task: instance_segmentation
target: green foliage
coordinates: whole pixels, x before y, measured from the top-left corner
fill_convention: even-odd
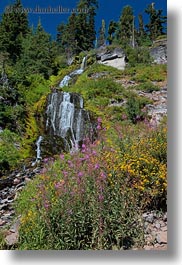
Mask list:
[[[20,140],[18,136],[14,133],[10,131],[7,129],[6,129],[0,133],[0,169],[1,167],[0,175],[1,175],[7,170],[9,170],[15,167],[19,161],[20,157]]]
[[[154,91],[159,91],[160,89],[161,88],[155,85],[151,82],[146,82],[142,83],[139,85],[132,87],[137,90],[142,90],[142,91],[150,93]]]
[[[18,89],[11,86],[6,74],[3,68],[0,83],[0,93],[1,97],[0,102],[0,126],[3,128],[7,128],[11,130],[20,132],[22,128],[23,119],[25,118],[24,99],[22,95]]]
[[[103,46],[106,42],[106,28],[105,21],[106,20],[102,19],[102,26],[100,27],[98,40],[97,45],[97,47]]]
[[[33,147],[35,144],[35,142],[39,135],[39,128],[36,119],[35,114],[31,111],[33,110],[28,110],[28,116],[26,119],[25,124],[25,128],[24,137],[22,141],[22,154],[23,158],[26,158],[31,157],[35,155],[34,152],[35,152]]]
[[[96,37],[95,26],[95,20],[96,10],[98,6],[98,1],[96,0],[80,0],[77,5],[77,9],[81,11],[80,12],[71,14],[71,15],[68,20],[68,23],[66,24],[61,23],[58,27],[57,41],[60,48],[60,50],[65,50],[68,59],[70,59],[73,55],[78,54],[82,51],[87,51],[92,48],[94,47],[94,41]]]
[[[122,11],[118,25],[118,29],[117,32],[116,37],[119,43],[123,47],[125,47],[131,44],[131,39],[133,32],[133,22],[134,18],[133,9],[131,6],[128,5],[124,7]]]
[[[165,34],[163,24],[167,23],[166,22],[166,17],[164,16],[162,16],[162,10],[156,10],[154,6],[154,3],[150,4],[149,4],[145,11],[149,16],[149,22],[146,26],[147,30],[148,33],[149,31],[149,35],[151,40],[155,40],[157,37]]]
[[[19,57],[22,51],[22,43],[23,37],[29,32],[27,14],[28,13],[22,12],[22,5],[20,0],[16,0],[14,4],[11,5],[6,7],[6,12],[2,15],[2,19],[0,23],[0,51],[6,52],[9,54],[9,58],[11,59],[13,63],[15,63]]]
[[[108,35],[109,35],[107,39],[109,41],[109,45],[111,45],[112,44],[115,37],[115,35],[117,28],[118,24],[114,21],[110,21],[108,31]]]
[[[134,49],[128,46],[126,49],[126,51],[128,62],[130,67],[133,67],[139,64],[148,64],[152,62],[152,60],[151,58],[149,49],[143,47],[139,47]]]
[[[53,71],[53,67],[55,67],[54,60],[54,59],[56,55],[56,51],[54,46],[51,42],[50,35],[44,31],[44,30],[39,20],[38,26],[35,31],[36,32],[31,32],[23,39],[22,44],[22,50],[20,58],[17,63],[15,68],[17,73],[16,76],[16,80],[20,82],[28,75],[31,74],[43,74],[46,79],[51,75]]]
[[[165,65],[144,65],[140,64],[133,67],[131,67],[123,71],[123,75],[129,75],[132,79],[133,80],[139,82],[157,81],[157,82],[166,80],[167,74],[167,66]]]
[[[23,91],[27,105],[30,106],[34,105],[34,103],[38,102],[40,98],[44,95],[48,94],[50,92],[49,81],[45,80],[45,78],[40,74],[31,74],[27,76],[26,80],[27,86],[23,86],[18,89],[21,89]]]
[[[142,113],[142,108],[148,103],[150,102],[147,98],[130,95],[127,100],[126,110],[128,115],[128,117],[134,124],[138,122],[136,121],[140,121],[144,119],[146,114],[143,111]]]

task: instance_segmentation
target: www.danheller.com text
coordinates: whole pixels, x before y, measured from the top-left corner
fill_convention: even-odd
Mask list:
[[[36,6],[35,8],[31,8],[27,7],[28,8],[21,7],[23,8],[12,8],[12,6],[7,6],[5,9],[5,13],[15,13],[13,12],[22,13],[26,13],[49,14],[61,14],[78,13],[88,13],[88,9],[86,7],[84,8],[74,8],[64,7],[60,5],[56,7],[47,6],[49,7],[44,7]]]

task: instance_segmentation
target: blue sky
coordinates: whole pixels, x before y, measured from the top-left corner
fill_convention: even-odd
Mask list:
[[[145,23],[147,22],[147,15],[143,12],[149,3],[154,2],[156,9],[162,9],[165,16],[167,13],[167,0],[158,0],[154,1],[150,0],[99,0],[99,9],[97,10],[96,23],[97,32],[101,24],[101,19],[105,19],[107,27],[109,25],[109,21],[112,20],[118,21],[121,13],[122,8],[126,5],[131,5],[133,8],[136,17],[140,12],[144,15],[144,19]],[[30,25],[36,25],[40,17],[43,27],[47,31],[55,37],[56,35],[56,30],[57,26],[62,22],[66,22],[70,14],[62,14],[64,13],[56,14],[33,14],[29,13],[29,21]],[[55,1],[49,0],[22,0],[23,6],[27,8],[35,8],[37,5],[40,8],[45,8],[49,7],[54,8],[59,6],[63,8],[67,8],[71,9],[76,7],[76,5],[80,0],[53,0]],[[0,5],[0,11],[1,15],[4,12],[5,6],[14,2],[14,0],[1,0]],[[137,24],[137,19],[136,22]]]

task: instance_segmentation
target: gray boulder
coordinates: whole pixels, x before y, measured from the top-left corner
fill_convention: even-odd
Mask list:
[[[101,46],[96,52],[96,56],[97,60],[101,60],[103,62],[108,60],[112,60],[117,58],[121,58],[125,57],[125,53],[124,53],[123,49],[122,49],[118,47],[112,49],[110,46]]]
[[[162,40],[164,41],[159,41],[154,44],[156,46],[150,50],[150,54],[153,59],[155,63],[160,64],[167,64],[167,40]]]

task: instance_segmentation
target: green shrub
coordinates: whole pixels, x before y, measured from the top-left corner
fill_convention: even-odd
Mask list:
[[[167,76],[167,66],[165,65],[141,65],[139,64],[134,67],[131,67],[124,70],[122,74],[124,75],[122,76],[128,75],[133,78],[131,79],[138,82],[146,82],[153,81],[157,81],[157,82],[166,80]]]
[[[138,85],[133,87],[134,89],[138,90],[142,90],[142,91],[150,93],[154,91],[159,91],[160,89],[160,87],[153,84],[154,83],[148,82],[144,82],[146,83],[142,83]]]
[[[25,96],[27,105],[31,106],[38,101],[41,97],[42,96],[49,93],[50,92],[49,81],[45,80],[43,76],[40,74],[33,74],[28,76],[27,77],[27,81],[29,85],[25,88],[23,89],[26,89],[24,93],[25,93]]]
[[[4,130],[4,131],[0,133],[0,166],[1,170],[0,175],[3,175],[4,172],[13,168],[17,165],[21,156],[20,155],[20,140],[18,136],[14,133],[10,131],[7,129]]]
[[[129,96],[127,100],[126,109],[128,117],[134,124],[138,122],[136,121],[140,121],[144,119],[146,114],[143,111],[142,113],[142,108],[147,104],[151,101],[150,100],[144,97],[139,97],[131,95],[132,96]]]
[[[134,49],[130,47],[129,46],[126,50],[127,57],[129,66],[133,67],[134,66],[140,64],[147,64],[151,63],[152,60],[151,59],[150,52],[148,48],[140,47]]]

